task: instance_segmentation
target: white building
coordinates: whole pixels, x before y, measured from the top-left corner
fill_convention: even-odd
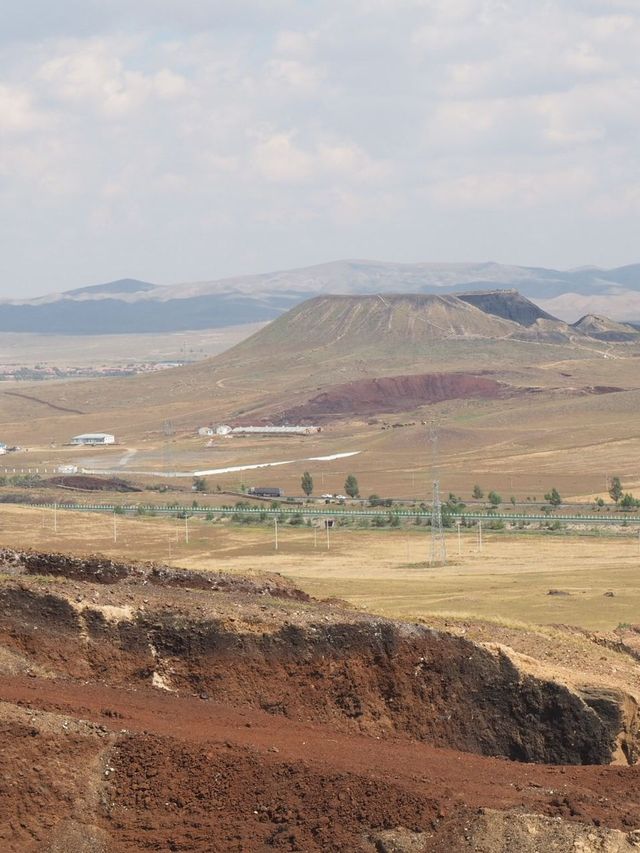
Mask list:
[[[234,435],[248,434],[265,435],[308,435],[321,432],[321,427],[314,425],[294,425],[272,426],[266,425],[264,426],[243,426],[235,427],[229,431]]]
[[[104,433],[88,433],[75,436],[71,440],[71,444],[76,445],[85,445],[94,446],[115,444],[115,435]]]
[[[215,435],[227,435],[231,433],[232,429],[230,426],[222,424],[223,425],[218,425],[215,429]]]
[[[7,445],[3,443],[0,443],[0,455],[3,455],[7,453]]]
[[[212,427],[201,427],[197,430],[197,434],[200,436],[212,436],[216,433]]]

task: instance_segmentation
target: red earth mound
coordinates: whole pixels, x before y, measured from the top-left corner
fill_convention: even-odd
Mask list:
[[[370,415],[406,411],[425,405],[456,399],[476,398],[493,399],[509,394],[509,386],[488,377],[465,373],[435,373],[396,376],[357,380],[344,384],[331,387],[299,406],[286,411],[282,419],[292,422],[347,415]]]

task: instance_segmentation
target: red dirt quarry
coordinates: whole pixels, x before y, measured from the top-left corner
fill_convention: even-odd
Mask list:
[[[409,411],[424,405],[456,399],[493,399],[515,393],[516,389],[485,376],[465,373],[432,373],[383,377],[358,380],[330,387],[301,405],[286,411],[282,417],[291,423],[313,419],[351,415],[367,416],[376,414]]]
[[[634,765],[638,745],[635,702],[630,695],[590,683],[581,690],[528,673],[504,651],[424,626],[390,621],[311,599],[279,576],[240,577],[55,555],[7,551],[0,553],[0,726],[2,730],[0,793],[0,850],[87,853],[102,851],[353,851],[357,853],[451,851],[635,850],[640,843],[640,773]]]

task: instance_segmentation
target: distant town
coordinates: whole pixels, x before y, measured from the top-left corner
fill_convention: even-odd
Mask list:
[[[185,363],[181,361],[150,361],[148,362],[130,362],[120,365],[74,366],[58,366],[46,364],[37,364],[32,367],[24,366],[24,364],[10,364],[0,365],[0,381],[35,381],[70,378],[86,378],[131,376],[160,371],[181,366]]]

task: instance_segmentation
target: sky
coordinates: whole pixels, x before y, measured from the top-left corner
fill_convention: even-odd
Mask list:
[[[349,257],[396,261],[494,261],[563,268],[592,264],[611,267],[640,261],[640,2],[634,0],[220,0],[24,0],[3,8],[0,49],[0,297],[21,298],[130,276],[164,284],[297,267]]]

